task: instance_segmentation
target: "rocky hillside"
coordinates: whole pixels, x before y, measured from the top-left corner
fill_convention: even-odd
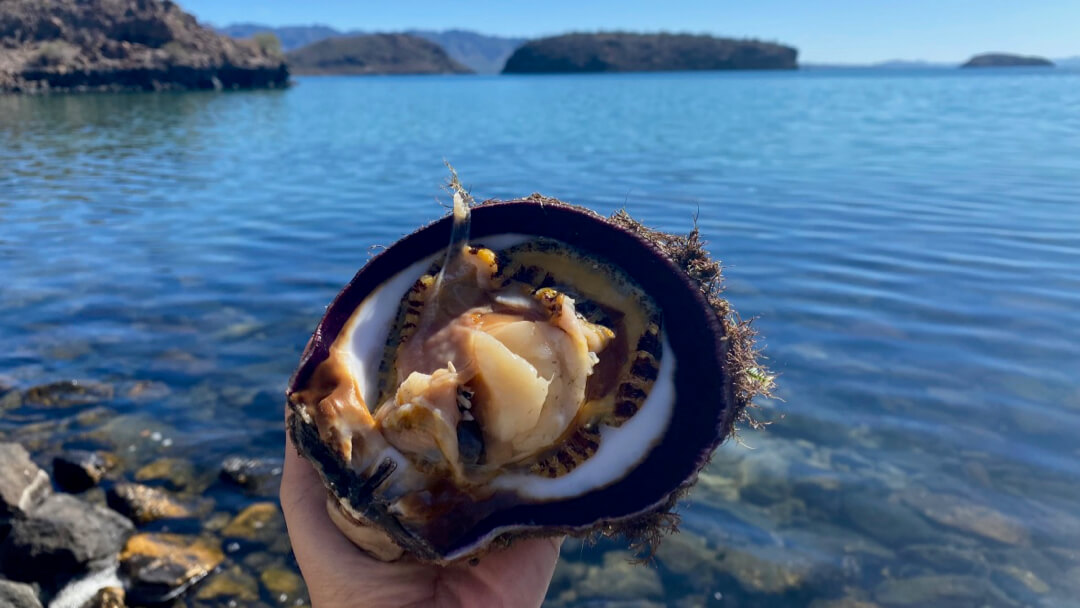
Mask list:
[[[265,33],[272,33],[278,38],[284,51],[290,51],[332,37],[354,34],[359,34],[363,32],[343,32],[335,28],[325,25],[291,26],[274,27],[257,23],[237,23],[215,28],[219,32],[234,38],[242,39],[251,38],[258,34]]]
[[[1027,56],[999,53],[988,53],[974,56],[960,67],[966,68],[987,67],[1053,67],[1054,63],[1042,57]]]
[[[525,44],[514,52],[507,61],[503,73],[629,72],[654,71],[758,69],[796,69],[797,50],[788,46],[751,40],[726,39],[700,35],[606,33],[588,34],[576,33],[534,40]]]
[[[330,38],[287,53],[287,61],[294,72],[300,74],[339,74],[362,75],[389,74],[459,74],[472,72],[468,68],[450,58],[444,50],[436,44],[418,37],[401,34],[373,34],[357,36]]]
[[[494,36],[467,30],[450,29],[446,30],[408,30],[403,33],[432,41],[442,47],[450,57],[477,73],[498,73],[514,50],[527,40],[523,38]],[[218,28],[219,32],[237,38],[249,38],[257,34],[268,32],[278,37],[284,50],[291,51],[331,37],[356,36],[372,33],[358,30],[342,31],[326,25],[288,26],[275,27],[254,23],[237,23]]]
[[[492,36],[464,30],[451,29],[442,31],[422,30],[412,30],[405,33],[427,39],[440,45],[454,59],[478,73],[496,74],[500,72],[509,56],[527,40],[523,38]]]
[[[0,0],[0,91],[34,92],[39,91],[206,89],[286,86],[289,72],[273,41],[236,41],[207,29],[169,0]]]

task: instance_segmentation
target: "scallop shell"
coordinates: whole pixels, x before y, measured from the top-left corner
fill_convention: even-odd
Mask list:
[[[649,230],[622,211],[607,219],[589,210],[537,195],[525,199],[485,202],[472,208],[470,241],[495,248],[537,237],[571,245],[591,258],[616,265],[656,302],[663,320],[651,342],[663,351],[651,373],[656,381],[624,409],[626,416],[589,430],[597,435],[570,437],[560,450],[584,455],[567,470],[555,473],[535,469],[505,477],[491,494],[480,500],[462,500],[420,524],[404,516],[390,491],[402,463],[388,458],[361,470],[351,462],[347,435],[317,407],[316,388],[328,382],[326,369],[334,341],[347,339],[356,366],[350,371],[368,402],[376,400],[379,363],[404,297],[451,240],[452,222],[448,216],[408,235],[370,260],[332,302],[309,342],[289,386],[289,431],[298,450],[315,465],[329,490],[332,519],[353,541],[384,560],[407,556],[425,562],[444,563],[473,558],[520,537],[593,534],[622,535],[649,546],[678,521],[671,510],[693,483],[717,446],[728,437],[756,394],[767,393],[772,379],[756,364],[752,330],[738,319],[721,297],[720,265],[709,259],[696,230],[686,237]]]

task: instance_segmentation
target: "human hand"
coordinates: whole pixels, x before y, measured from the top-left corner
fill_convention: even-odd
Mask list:
[[[294,553],[307,585],[313,608],[332,608],[358,606],[374,608],[437,606],[442,607],[517,607],[539,606],[543,601],[557,561],[562,539],[532,539],[518,541],[507,549],[485,555],[476,565],[458,564],[442,567],[403,560],[388,563],[377,560],[355,546],[333,524],[326,510],[327,492],[314,467],[300,456],[287,435],[280,499]]]

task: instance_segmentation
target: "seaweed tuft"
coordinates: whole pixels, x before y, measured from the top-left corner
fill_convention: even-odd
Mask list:
[[[685,235],[670,234],[650,228],[633,218],[624,210],[618,210],[610,219],[613,223],[633,232],[651,243],[680,268],[695,282],[723,325],[727,342],[727,365],[734,380],[736,410],[724,430],[724,436],[737,436],[737,426],[741,423],[756,429],[764,427],[769,423],[754,418],[750,413],[757,398],[772,398],[775,377],[761,361],[764,357],[756,343],[757,332],[752,325],[753,319],[744,320],[735,313],[727,300],[722,297],[724,290],[722,263],[711,258],[706,248],[707,242],[702,239],[696,221],[691,231]]]

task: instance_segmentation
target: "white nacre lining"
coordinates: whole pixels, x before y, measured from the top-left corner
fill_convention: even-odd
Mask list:
[[[591,457],[568,474],[555,478],[519,473],[503,473],[490,482],[497,489],[514,492],[523,498],[539,501],[554,500],[574,497],[610,484],[622,478],[648,454],[667,428],[675,398],[674,374],[676,362],[665,332],[661,332],[662,352],[659,373],[653,387],[639,411],[619,428],[602,427],[599,448]],[[354,312],[338,339],[347,341],[348,363],[351,374],[356,378],[365,402],[373,408],[378,398],[378,372],[387,339],[402,300],[415,282],[445,252],[441,251],[403,269],[371,293]],[[530,236],[518,234],[503,234],[478,239],[477,243],[494,250],[504,249],[529,240]],[[407,473],[410,466],[405,458],[396,450],[389,448],[377,461],[390,457],[399,465],[390,480],[391,485]]]

